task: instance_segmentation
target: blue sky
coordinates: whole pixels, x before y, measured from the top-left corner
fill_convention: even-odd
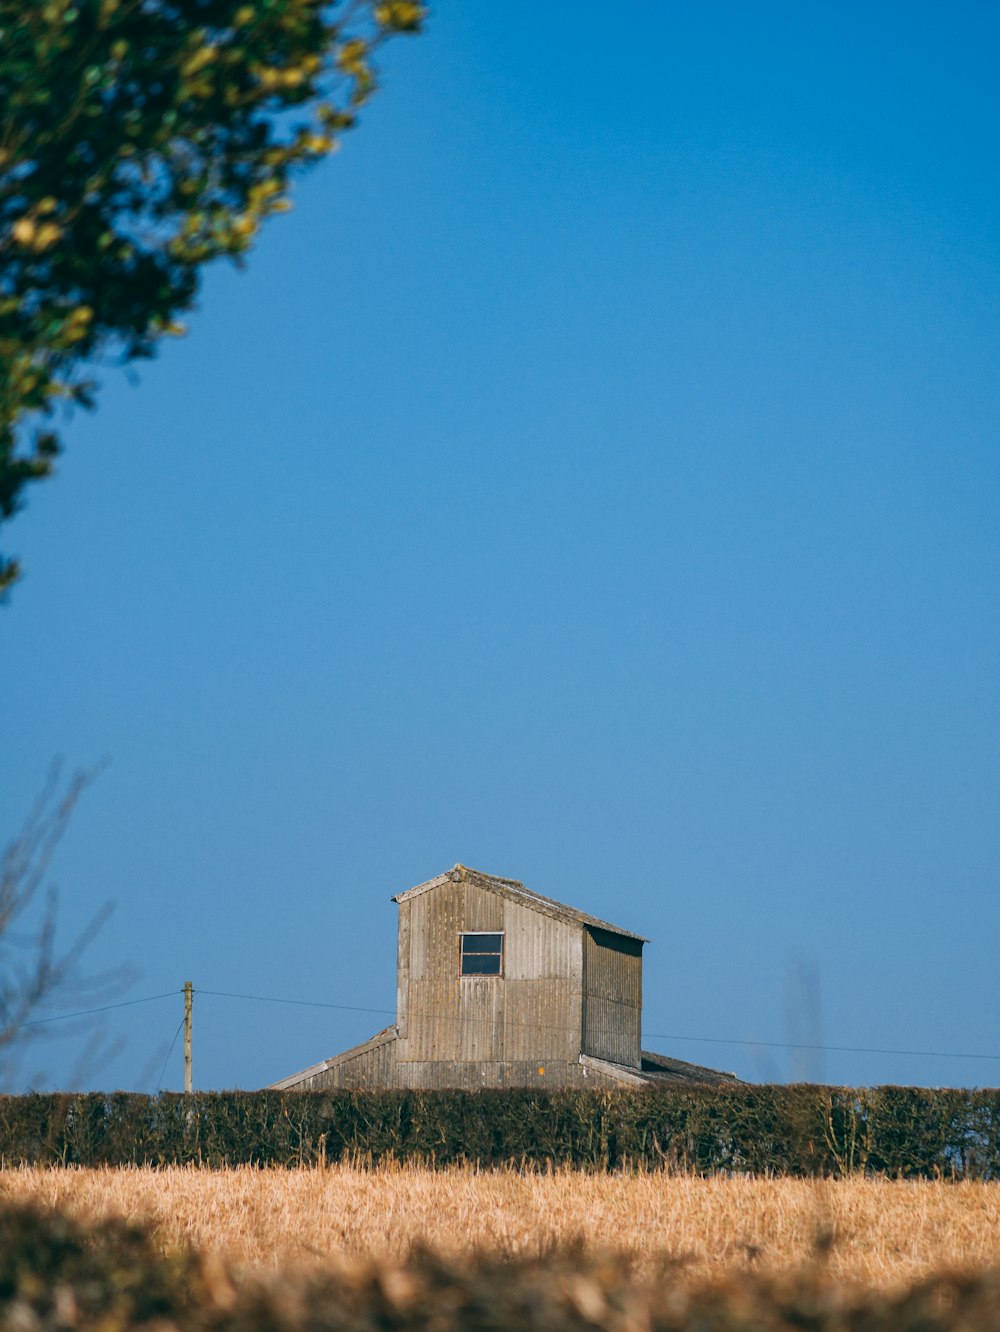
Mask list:
[[[647,936],[644,1026],[650,1047],[757,1078],[996,1086],[998,887],[998,343],[997,10],[986,4],[805,6],[781,3],[644,3],[621,23],[607,6],[439,5],[424,36],[386,49],[383,88],[338,156],[297,186],[295,210],[269,227],[245,272],[213,269],[188,332],[137,377],[105,370],[98,412],[73,419],[57,480],[38,487],[4,541],[28,573],[0,614],[5,691],[0,723],[0,811],[12,835],[56,754],[74,768],[110,760],[80,805],[54,866],[67,937],[106,899],[117,909],[90,953],[94,967],[129,962],[138,974],[125,999],[195,988],[344,1005],[320,1009],[198,995],[194,1081],[203,1087],[258,1086],[361,1041],[390,1020],[395,994],[395,894],[459,861],[505,875]],[[150,1088],[180,1086],[180,994],[100,1017],[109,1053],[75,1071],[89,1027],[55,1023],[21,1068],[18,1085]],[[788,1043],[993,1056],[973,1059],[783,1048]]]

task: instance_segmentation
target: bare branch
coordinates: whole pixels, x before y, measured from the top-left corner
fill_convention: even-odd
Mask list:
[[[77,1006],[122,985],[127,978],[122,970],[87,976],[82,967],[84,956],[111,913],[110,903],[102,906],[64,948],[57,941],[59,898],[57,888],[44,885],[54,856],[81,795],[100,770],[76,773],[63,785],[61,762],[53,763],[41,792],[19,832],[0,853],[0,1057],[8,1068],[16,1051],[41,1034],[35,1016],[57,997],[68,1005]],[[44,905],[38,902],[44,889]]]

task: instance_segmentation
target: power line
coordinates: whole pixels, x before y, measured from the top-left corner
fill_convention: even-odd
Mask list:
[[[936,1057],[975,1060],[1000,1060],[1000,1055],[988,1054],[834,1046],[796,1042],[781,1042],[726,1038],[712,1038],[660,1033],[645,1033],[642,1039],[656,1039],[771,1048],[812,1050],[830,1052],[868,1053],[917,1057]],[[386,1015],[394,1015],[395,1010],[352,1006],[340,1004],[202,990],[198,990],[199,994],[265,1002]],[[460,1022],[493,1023],[493,1018],[465,1018],[438,1010],[423,1010],[432,1012],[436,1018]],[[535,1030],[562,1030],[561,1026],[540,1026],[533,1024]]]
[[[660,1033],[646,1033],[644,1039],[655,1039],[775,1048],[811,1050],[829,1052],[872,1053],[876,1054],[978,1060],[1000,1060],[1000,1055],[992,1054],[890,1049],[884,1048],[832,1046],[797,1042],[779,1042],[755,1040],[699,1037]]]
[[[326,1002],[308,1001],[293,999],[207,990],[198,988],[196,992],[201,995],[206,995],[280,1004],[369,1013],[384,1015],[394,1015],[395,1010],[354,1006]]]
[[[169,1059],[181,1030],[184,1024],[185,1018],[182,1017],[181,1021],[178,1025],[171,1042],[158,1079],[156,1090],[159,1092],[161,1088],[163,1078]]]
[[[180,991],[169,991],[161,994],[89,1008],[72,1013],[36,1019],[21,1023],[10,1029],[14,1031],[28,1027],[62,1021],[120,1008],[137,1005],[175,996]]]
[[[1000,1061],[1000,1054],[994,1054],[829,1045],[815,1043],[770,1041],[741,1038],[719,1038],[648,1032],[643,1034],[643,1040],[664,1040],[763,1048],[807,1050],[834,1053],[858,1053],[913,1057]],[[393,1016],[396,1010],[242,993],[197,989],[198,994],[248,1001]],[[12,1030],[71,1019],[174,997],[183,991],[174,990],[159,994],[81,1010],[73,1013],[36,1019],[20,1024]],[[492,1018],[485,1019],[465,1018],[433,1009],[433,1017],[462,1023],[493,1022]],[[535,1030],[553,1030],[562,1028],[535,1025]]]

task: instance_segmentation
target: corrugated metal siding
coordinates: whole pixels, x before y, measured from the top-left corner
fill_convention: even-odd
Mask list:
[[[459,998],[459,1013],[458,1028],[455,1038],[458,1061],[502,1061],[504,1057],[504,1017],[506,997],[505,983],[501,977],[465,977],[458,982]]]
[[[522,1063],[526,1068],[552,1061],[576,1060],[581,1048],[582,943],[581,930],[575,924],[549,917],[509,899],[504,902],[506,997],[505,1055],[509,1070]]]
[[[398,1067],[395,1055],[397,1042],[391,1039],[370,1049],[361,1051],[356,1055],[342,1059],[298,1084],[294,1090],[311,1091],[374,1088],[390,1088],[398,1086]]]
[[[397,1041],[390,1041],[365,1054],[336,1066],[335,1070],[338,1076],[335,1085],[343,1088],[384,1087],[393,1087],[398,1085],[396,1076],[398,1067],[395,1055]]]
[[[562,978],[576,981],[576,989],[580,990],[582,977],[582,930],[578,927],[542,914],[513,902],[495,898],[503,907],[503,928],[506,934],[505,974],[509,980]]]
[[[390,1040],[375,1047],[344,1058],[296,1083],[295,1091],[320,1091],[382,1089],[475,1089],[494,1087],[534,1087],[555,1089],[578,1087],[613,1087],[622,1085],[620,1079],[600,1070],[583,1066],[578,1060],[542,1059],[507,1061],[478,1061],[460,1062],[436,1060],[397,1062],[398,1041]]]
[[[401,904],[399,911],[397,955],[397,974],[396,1025],[400,1037],[405,1039],[407,1035],[410,966],[411,940],[411,915],[413,908],[411,902]]]
[[[583,945],[580,928],[507,900],[468,882],[449,882],[399,905],[410,913],[405,927],[400,915],[400,1060],[408,1065],[428,1062],[501,1064],[510,1059],[535,1061],[575,1059],[580,1052]],[[504,932],[504,977],[460,977],[459,934],[475,930]],[[435,1085],[456,1085],[454,1072],[446,1069]],[[409,934],[404,958],[403,929]],[[473,1085],[482,1085],[481,1075],[476,1074]]]
[[[504,900],[496,895],[466,884],[464,898],[464,915],[462,929],[470,931],[502,931],[504,927]]]
[[[410,980],[407,1037],[401,1044],[400,1057],[406,1061],[431,1059],[454,1060],[458,1053],[458,1031],[460,1012],[457,984],[453,979],[424,977]]]
[[[571,989],[571,982],[563,979],[542,979],[507,981],[504,1055],[507,1061],[530,1060],[573,1060],[580,1052],[580,1028],[581,994]]]
[[[630,1006],[618,1004],[595,995],[587,995],[584,1000],[585,1010],[585,1030],[584,1053],[636,1069],[640,1068],[640,1011]]]
[[[402,1086],[412,1089],[451,1089],[474,1090],[484,1087],[492,1087],[502,1085],[497,1073],[504,1066],[497,1062],[460,1062],[414,1061],[399,1064],[398,1075]]]
[[[456,979],[458,968],[458,936],[463,927],[466,911],[466,889],[464,884],[448,884],[439,891],[426,896],[427,905],[425,922],[426,944],[425,966],[422,974],[429,978]]]
[[[585,1053],[630,1067],[639,1068],[641,1059],[641,942],[587,926],[583,933],[583,1049]]]
[[[428,943],[429,931],[428,920],[431,911],[432,895],[420,896],[406,904],[410,910],[409,933],[410,939],[409,964],[409,975],[411,979],[419,978],[427,974],[428,958]]]
[[[641,1008],[641,942],[604,931],[588,928],[583,933],[584,965],[584,988],[588,992]]]
[[[448,883],[401,906],[410,908],[408,981],[406,1035],[399,1052],[405,1063],[433,1060],[453,1062],[503,1059],[503,1026],[504,984],[500,978],[461,978],[459,972],[460,932],[468,930],[503,930],[503,900],[463,883]]]
[[[577,1061],[514,1061],[508,1062],[442,1064],[435,1062],[409,1062],[398,1065],[399,1086],[411,1089],[443,1089],[458,1088],[468,1090],[496,1087],[532,1087],[556,1089],[583,1087],[621,1087],[621,1081],[594,1069],[587,1069]]]
[[[457,937],[465,911],[465,885],[448,883],[439,890],[412,900],[407,1036],[399,1054],[405,1060],[455,1060],[459,1055],[460,999],[457,987]]]

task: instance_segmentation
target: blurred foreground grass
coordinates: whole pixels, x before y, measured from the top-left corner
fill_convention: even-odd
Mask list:
[[[20,1169],[0,1171],[0,1199],[65,1212],[89,1225],[114,1216],[144,1223],[160,1252],[191,1248],[248,1271],[305,1275],[336,1261],[362,1258],[389,1264],[406,1262],[414,1248],[430,1249],[450,1264],[486,1260],[531,1261],[562,1250],[616,1255],[616,1262],[646,1280],[668,1273],[672,1282],[699,1282],[740,1273],[783,1277],[818,1263],[830,1279],[891,1290],[947,1270],[1000,1270],[1000,1185],[990,1183],[869,1179],[822,1180],[697,1177],[665,1173],[428,1169],[408,1164],[367,1169],[345,1165],[305,1169]]]
[[[1000,1326],[1000,1277],[995,1274],[938,1275],[895,1293],[868,1289],[831,1278],[819,1252],[810,1266],[785,1275],[723,1274],[708,1282],[678,1281],[667,1269],[654,1276],[636,1272],[625,1258],[570,1247],[541,1256],[508,1260],[413,1251],[405,1263],[346,1257],[319,1272],[285,1275],[240,1274],[214,1253],[162,1252],[142,1229],[117,1219],[84,1224],[53,1212],[4,1204],[0,1211],[0,1326],[10,1332],[54,1332],[59,1329],[117,1332],[143,1328],[151,1332],[237,1332],[365,1332],[419,1329],[429,1332],[497,1332],[506,1329],[553,1332],[592,1328],[618,1332],[735,1332],[802,1329],[835,1332],[986,1332]]]

